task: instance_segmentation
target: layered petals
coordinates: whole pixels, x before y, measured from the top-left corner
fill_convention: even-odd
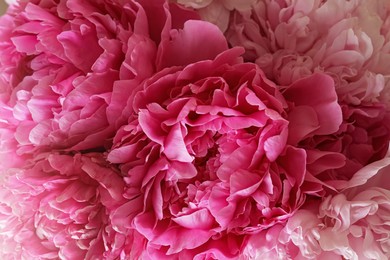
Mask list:
[[[76,1],[62,1],[50,3],[46,1],[23,1],[10,7],[8,11],[1,19],[2,31],[0,35],[1,92],[4,97],[3,103],[11,109],[12,114],[1,114],[2,120],[16,119],[14,139],[24,147],[19,149],[18,154],[32,152],[37,148],[82,150],[99,149],[109,146],[109,140],[119,127],[124,124],[131,113],[131,107],[128,103],[141,82],[155,73],[157,69],[175,65],[168,61],[167,57],[175,54],[183,56],[169,47],[171,43],[169,36],[171,29],[181,29],[186,20],[197,18],[197,14],[160,1],[156,6],[159,12],[151,8],[146,1],[103,1],[84,1],[82,4]],[[185,47],[191,43],[187,42],[178,43],[183,47],[181,51],[190,49]],[[154,28],[153,24],[155,20],[159,20],[163,26]],[[159,62],[157,57],[163,57],[165,63]]]
[[[240,248],[246,235],[255,234],[279,224],[285,223],[304,202],[307,194],[316,194],[321,188],[311,184],[307,176],[307,151],[297,146],[299,141],[336,132],[341,124],[342,113],[334,89],[333,81],[326,75],[314,75],[296,83],[281,93],[275,84],[268,80],[257,65],[243,63],[239,57],[242,52],[240,48],[232,48],[216,56],[208,54],[208,59],[200,61],[187,60],[188,64],[161,71],[145,83],[142,90],[135,95],[133,110],[139,112],[130,118],[128,124],[120,129],[114,139],[114,146],[107,156],[110,162],[118,164],[126,178],[127,189],[124,195],[129,201],[112,213],[113,223],[123,235],[129,230],[135,230],[147,239],[145,252],[159,252],[159,258],[180,257],[185,253],[195,257],[202,249],[225,235]],[[319,89],[327,89],[316,99],[300,99],[301,93],[309,90],[316,83]],[[310,130],[296,142],[291,141],[295,134],[294,126],[301,124]],[[310,110],[319,124],[312,126],[310,115],[302,111],[300,106]],[[227,46],[222,43],[214,42],[213,46]],[[198,36],[208,38],[207,33]],[[237,256],[238,251],[228,255]],[[223,39],[216,35],[213,39]],[[195,23],[183,30],[192,28]]]
[[[106,250],[105,239],[108,235],[106,229],[110,225],[109,210],[115,208],[123,202],[122,192],[123,194],[124,183],[118,172],[106,164],[101,155],[97,154],[76,155],[72,156],[54,153],[41,156],[25,164],[25,167],[18,169],[14,168],[2,172],[0,197],[1,205],[0,223],[1,227],[0,242],[1,248],[0,255],[5,259],[35,258],[58,259],[78,258],[93,259],[100,258]]]

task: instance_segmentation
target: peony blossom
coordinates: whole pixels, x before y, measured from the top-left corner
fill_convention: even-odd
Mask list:
[[[326,259],[325,255],[333,259],[388,259],[390,255],[390,246],[389,242],[390,232],[389,220],[390,198],[388,179],[390,161],[387,157],[360,169],[344,188],[341,193],[325,197],[321,203],[308,204],[291,217],[283,230],[279,234],[280,245],[295,245],[303,256],[310,259]]]
[[[284,223],[303,203],[307,194],[317,194],[322,189],[306,175],[307,151],[294,145],[305,138],[335,133],[339,128],[342,116],[331,78],[320,73],[293,83],[284,93],[285,97],[255,64],[244,64],[239,56],[243,50],[238,48],[227,50],[227,44],[221,33],[213,25],[189,20],[182,31],[170,33],[176,36],[171,39],[171,46],[184,45],[188,40],[187,35],[198,35],[207,47],[207,38],[213,37],[212,46],[222,46],[201,60],[184,59],[176,61],[182,65],[163,70],[145,82],[142,89],[135,96],[133,104],[134,115],[129,118],[128,124],[119,130],[113,141],[114,145],[107,158],[110,162],[118,165],[125,176],[126,188],[124,196],[128,201],[112,213],[113,226],[122,234],[134,229],[147,239],[145,250],[146,254],[162,259],[169,257],[185,257],[199,259],[206,256],[222,259],[237,257],[246,235],[260,232],[279,223]],[[310,98],[300,97],[305,92]]]
[[[100,154],[85,154],[65,155],[58,153],[50,154],[43,154],[31,161],[26,161],[24,167],[9,169],[1,173],[0,192],[0,255],[2,259],[100,259],[107,249],[115,244],[108,239],[116,235],[109,235],[110,221],[108,211],[123,203],[122,193],[124,186],[123,180],[113,168],[108,166]]]
[[[388,177],[390,161],[388,156],[383,159],[375,162],[361,169],[343,188],[341,192],[324,197],[321,202],[317,199],[306,201],[305,205],[291,216],[285,225],[276,225],[269,229],[247,237],[243,245],[241,259],[258,259],[262,258],[271,259],[363,259],[379,259],[384,260],[390,258],[390,246],[389,242],[390,230],[389,221],[390,199]]]
[[[390,8],[389,2],[385,0],[369,1],[354,0],[350,1],[341,1],[333,0],[323,1],[317,0],[308,2],[303,0],[295,1],[284,0],[280,1],[269,0],[258,2],[251,11],[236,11],[227,35],[232,44],[246,47],[246,58],[257,63],[266,72],[267,76],[282,85],[288,85],[300,78],[311,74],[317,71],[323,71],[330,75],[334,78],[339,98],[349,104],[373,103],[383,99],[389,91],[387,87],[390,77],[390,71],[386,65],[390,61],[389,50],[390,41],[388,28]]]
[[[389,0],[366,1],[362,0],[109,0],[9,0],[8,12],[0,18],[0,259],[162,259],[231,259],[239,260],[262,259],[340,259],[390,259],[390,151],[390,17]]]
[[[165,50],[163,31],[182,26],[182,21],[198,17],[193,13],[174,6],[170,7],[165,1],[111,1],[107,0],[91,1],[35,1],[20,1],[10,6],[7,13],[0,19],[0,109],[8,112],[0,115],[0,122],[6,124],[6,128],[14,132],[14,136],[7,136],[8,143],[17,143],[18,154],[30,152],[37,148],[85,150],[92,149],[101,149],[109,144],[109,138],[113,136],[117,128],[126,121],[129,114],[127,102],[141,81],[150,76],[158,69],[163,69],[159,61]]]
[[[314,177],[334,188],[334,181],[348,181],[354,173],[366,165],[380,159],[385,155],[390,137],[389,110],[388,103],[385,99],[389,92],[387,88],[390,71],[381,63],[388,59],[388,32],[385,30],[390,7],[386,1],[311,1],[309,5],[306,1],[269,1],[258,2],[251,11],[236,11],[227,35],[232,44],[242,46],[246,48],[245,58],[258,64],[265,72],[267,76],[279,84],[288,86],[301,79],[320,71],[332,76],[338,96],[338,101],[343,110],[343,122],[338,131],[332,134],[306,138],[297,145],[308,151],[308,169]]]

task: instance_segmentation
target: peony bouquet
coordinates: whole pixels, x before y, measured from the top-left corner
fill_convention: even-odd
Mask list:
[[[390,259],[390,156],[388,152],[390,136],[390,0],[384,0],[25,0],[9,1],[8,11],[0,18],[0,259],[94,259],[198,259],[379,259]]]

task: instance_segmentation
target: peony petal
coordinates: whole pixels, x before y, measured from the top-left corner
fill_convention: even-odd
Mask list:
[[[194,158],[189,154],[184,141],[184,137],[183,135],[182,128],[179,124],[175,124],[171,129],[166,138],[164,142],[163,148],[164,153],[167,157],[168,159],[172,160],[176,160],[180,162],[192,162]]]
[[[296,145],[302,140],[310,136],[310,134],[314,132],[319,129],[320,125],[318,120],[317,115],[315,110],[309,106],[297,106],[290,111],[288,115],[289,125],[289,130],[288,143],[292,145]]]
[[[203,208],[191,213],[191,214],[181,216],[174,218],[172,218],[172,220],[181,226],[188,229],[206,230],[210,230],[212,226],[214,223],[214,219],[207,209]]]
[[[342,112],[337,100],[337,95],[335,91],[334,83],[332,78],[324,74],[317,73],[293,83],[283,94],[286,99],[292,102],[297,106],[310,106],[317,114],[319,124],[319,128],[312,134],[321,135],[335,133],[339,128],[342,121]],[[312,123],[312,118],[307,119],[308,128],[310,128]]]
[[[185,249],[192,249],[197,247],[203,244],[209,240],[213,233],[208,230],[194,229],[187,229],[180,227],[174,227],[164,232],[159,236],[152,240],[154,242],[162,245],[169,246],[167,253],[169,255],[177,253]]]
[[[278,160],[279,165],[286,171],[287,180],[288,180],[291,186],[295,187],[299,187],[302,185],[306,175],[306,153],[304,149],[296,148],[292,146],[287,146],[284,153]]]
[[[95,37],[92,32],[85,34],[81,34],[80,32],[70,31],[65,31],[57,36],[58,41],[62,44],[65,54],[71,63],[73,63],[76,67],[85,72],[89,71],[94,63],[98,57],[102,52],[101,48],[98,44]]]
[[[231,175],[230,182],[230,191],[231,193],[230,198],[235,197],[248,197],[255,192],[258,187],[260,186],[261,182],[261,178],[258,174],[247,171],[241,169],[237,171],[236,171]]]
[[[228,48],[227,43],[223,35],[216,26],[202,21],[190,20],[185,23],[182,31],[172,31],[171,34],[172,40],[162,43],[162,44],[158,51],[157,58],[157,68],[160,70],[166,67],[188,65],[203,60],[213,59]],[[198,36],[195,38],[191,36],[196,35]],[[187,46],[184,49],[183,46]]]
[[[386,157],[381,160],[372,163],[366,166],[354,174],[352,178],[347,182],[340,182],[336,181],[332,182],[333,186],[340,190],[344,190],[355,187],[362,186],[370,187],[380,183],[384,184],[388,182],[383,182],[386,174],[385,174],[390,164],[390,157]],[[378,186],[383,186],[382,184]]]

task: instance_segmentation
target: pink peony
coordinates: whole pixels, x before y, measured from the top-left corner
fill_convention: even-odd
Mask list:
[[[360,0],[344,1],[333,0],[323,1],[317,0],[308,2],[304,0],[292,1],[267,0],[258,2],[251,11],[236,11],[227,35],[232,44],[246,47],[246,58],[257,63],[265,71],[267,76],[282,85],[288,85],[300,78],[317,71],[323,71],[332,76],[336,83],[336,88],[341,100],[353,105],[369,102],[377,102],[387,96],[387,103],[389,100],[387,83],[390,79],[390,71],[386,65],[390,60],[389,50],[390,46],[389,20],[390,4],[387,0],[367,1]]]
[[[23,168],[2,171],[0,185],[0,255],[2,259],[101,259],[104,252],[114,244],[109,238],[114,236],[108,233],[110,227],[109,210],[114,208],[123,203],[122,193],[124,186],[123,180],[113,168],[109,167],[100,154],[86,154],[64,155],[57,153],[43,154],[31,161],[26,161]]]
[[[281,85],[289,86],[300,79],[321,71],[333,77],[339,102],[343,109],[343,122],[338,130],[330,135],[324,135],[305,138],[296,145],[308,151],[308,170],[313,176],[335,188],[333,181],[343,180],[348,181],[354,173],[366,165],[380,159],[385,155],[390,137],[389,108],[386,96],[390,93],[386,86],[390,77],[390,72],[383,62],[390,61],[388,54],[389,34],[387,28],[390,7],[386,1],[338,1],[334,0],[324,1],[313,1],[309,4],[305,1],[275,1],[271,0],[258,2],[251,11],[236,11],[230,29],[226,34],[233,45],[242,45],[246,48],[245,58],[250,61],[255,61],[265,72],[267,76]]]
[[[286,99],[256,65],[241,63],[241,49],[227,50],[226,41],[218,30],[210,24],[192,21],[186,23],[182,31],[171,33],[176,36],[171,41],[172,46],[187,45],[188,35],[199,35],[198,39],[206,49],[210,46],[225,46],[225,51],[216,50],[201,61],[183,60],[182,65],[163,70],[145,82],[143,89],[135,95],[133,106],[135,114],[130,117],[128,124],[120,129],[114,139],[114,147],[107,157],[111,163],[118,164],[125,177],[127,186],[124,196],[129,200],[112,214],[113,227],[123,234],[134,229],[146,238],[145,252],[150,256],[154,255],[159,259],[176,256],[200,259],[206,256],[222,259],[236,257],[245,235],[260,232],[279,223],[284,223],[303,203],[307,194],[316,194],[322,188],[310,179],[306,180],[306,150],[294,147],[296,142],[318,135],[326,135],[336,132],[339,128],[342,117],[331,78],[321,74],[316,74],[291,85],[285,92]]]
[[[162,33],[176,27],[180,28],[185,20],[196,17],[194,13],[180,9],[176,6],[171,7],[164,1],[138,1],[104,0],[79,2],[75,0],[64,1],[33,0],[35,1],[21,1],[11,6],[6,15],[0,18],[0,109],[10,111],[0,115],[0,123],[6,122],[7,128],[15,132],[9,143],[17,141],[18,154],[26,153],[38,147],[47,147],[57,149],[84,150],[105,147],[120,125],[126,122],[129,112],[127,103],[140,82],[162,68],[161,56],[166,58],[165,49],[170,49],[162,43],[167,36]],[[164,59],[165,65],[170,59]],[[171,19],[170,9],[173,14]]]
[[[305,209],[300,210],[290,218],[285,228],[280,233],[280,240],[282,245],[293,243],[306,258],[319,259],[330,259],[324,257],[328,255],[332,259],[390,259],[390,227],[389,223],[390,201],[390,186],[387,180],[390,167],[390,158],[387,157],[363,168],[345,185],[342,193],[328,196],[319,204],[308,204]]]
[[[171,0],[19,0],[12,4],[0,21],[0,257],[6,259],[345,259],[390,259],[390,185],[387,179],[390,168],[390,69],[390,5],[388,1],[288,0]]]
[[[389,223],[390,201],[390,186],[387,180],[390,167],[390,158],[386,157],[361,169],[348,183],[344,185],[344,190],[340,193],[327,196],[320,202],[316,200],[307,200],[304,206],[293,215],[284,226],[278,225],[254,235],[248,236],[243,245],[241,259],[291,259],[379,259],[384,260],[390,258],[390,227]]]

